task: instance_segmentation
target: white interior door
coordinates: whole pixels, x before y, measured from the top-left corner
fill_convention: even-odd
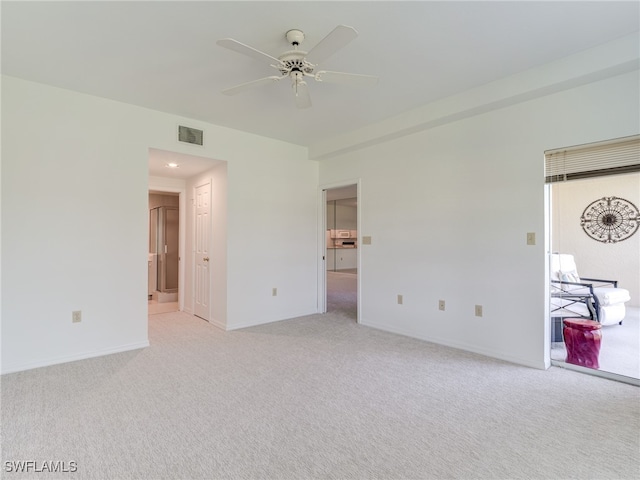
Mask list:
[[[196,187],[195,195],[195,285],[194,314],[208,321],[210,320],[210,261],[211,197],[211,184],[207,183]]]

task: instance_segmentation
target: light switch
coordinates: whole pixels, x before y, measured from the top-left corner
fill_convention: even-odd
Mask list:
[[[533,232],[528,232],[527,235],[527,245],[535,245],[535,233]]]
[[[362,239],[362,244],[365,245],[371,245],[371,240],[372,242],[371,236],[363,236]]]

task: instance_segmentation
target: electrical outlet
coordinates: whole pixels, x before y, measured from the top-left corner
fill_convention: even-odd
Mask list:
[[[438,306],[439,310],[444,311],[445,309],[445,301],[443,300],[439,300],[438,302]]]
[[[277,289],[278,288],[274,287],[272,289],[272,296],[277,296]]]
[[[475,305],[475,316],[480,317],[484,316],[483,315],[483,309],[482,305]]]
[[[527,235],[527,245],[535,245],[535,233],[533,232],[528,232]]]
[[[72,323],[78,323],[82,321],[81,311],[73,311],[72,314]]]
[[[404,304],[403,303],[403,295],[399,294],[397,296],[397,303],[400,305]]]

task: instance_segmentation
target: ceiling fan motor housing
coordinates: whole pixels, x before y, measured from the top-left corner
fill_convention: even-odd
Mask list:
[[[305,60],[306,52],[299,50],[292,50],[284,53],[278,57],[281,63],[278,67],[282,75],[288,75],[292,72],[298,71],[307,74],[312,74],[314,66]]]
[[[291,45],[296,46],[301,44],[305,37],[304,33],[300,30],[296,29],[292,29],[292,30],[287,31],[285,35],[287,40]]]

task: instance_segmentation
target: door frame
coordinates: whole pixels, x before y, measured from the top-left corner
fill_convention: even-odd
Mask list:
[[[332,189],[356,185],[357,189],[357,203],[356,212],[357,218],[358,246],[356,254],[357,264],[357,323],[361,323],[361,287],[362,269],[361,251],[362,243],[361,224],[362,212],[361,178],[319,185],[318,193],[318,253],[317,257],[318,273],[318,279],[317,283],[318,287],[317,298],[318,313],[327,313],[327,284],[326,261],[326,224],[327,212],[326,191]]]
[[[544,184],[545,228],[544,236],[545,248],[545,300],[545,314],[544,319],[545,323],[544,334],[544,356],[545,368],[552,366],[574,371],[597,377],[603,378],[629,384],[636,386],[640,386],[640,379],[600,369],[594,369],[572,364],[562,360],[556,360],[551,357],[551,329],[550,284],[549,280],[550,276],[550,254],[553,253],[553,243],[554,235],[559,235],[553,228],[553,202],[558,200],[553,199],[552,184]],[[570,182],[579,180],[569,180]]]
[[[155,192],[179,193],[179,263],[178,286],[178,311],[188,311],[185,307],[184,300],[185,278],[185,255],[186,251],[185,247],[186,241],[186,188],[176,187],[163,185],[159,183],[154,183],[155,179],[150,177],[148,185],[148,193]],[[147,224],[149,224],[149,211],[147,217]]]

